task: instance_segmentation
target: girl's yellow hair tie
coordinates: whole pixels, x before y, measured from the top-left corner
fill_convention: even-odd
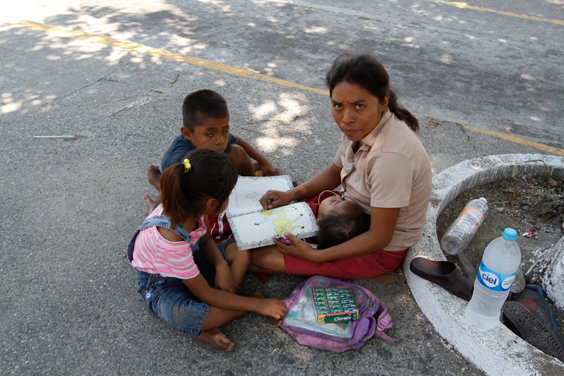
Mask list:
[[[184,159],[183,162],[185,169],[184,168],[184,173],[186,173],[191,170],[191,165],[188,159]]]

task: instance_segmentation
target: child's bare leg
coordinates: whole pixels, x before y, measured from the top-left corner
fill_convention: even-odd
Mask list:
[[[255,176],[254,172],[255,172],[252,160],[251,159],[246,152],[241,146],[235,144],[231,144],[229,152],[229,156],[232,158],[236,165],[240,176]]]
[[[202,330],[199,336],[195,338],[203,341],[208,343],[217,349],[223,351],[231,351],[235,345],[228,337],[220,331],[218,327],[214,329],[206,330]]]
[[[210,306],[210,311],[203,324],[201,328],[202,331],[218,328],[222,325],[242,315],[248,311],[241,310],[230,310],[219,308],[214,306]]]
[[[246,313],[246,311],[236,311],[226,310],[218,307],[210,306],[210,311],[201,328],[201,332],[200,336],[196,338],[209,343],[218,349],[227,352],[233,350],[234,343],[223,334],[218,327]],[[255,292],[249,295],[251,297],[261,299],[266,299],[260,292]],[[282,323],[282,320],[278,320],[271,318],[273,325],[278,326]]]
[[[226,247],[225,252],[230,269],[238,287],[239,283],[240,284],[246,273],[251,261],[251,254],[249,250],[239,251],[235,242],[233,242]]]
[[[152,200],[148,195],[145,195],[145,202],[147,206],[148,214],[151,214],[158,205],[157,201]],[[160,201],[160,195],[158,200]]]
[[[148,176],[148,180],[157,190],[160,193],[161,187],[160,188],[161,173],[159,167],[155,165],[150,165],[147,172]],[[147,206],[148,214],[152,213],[155,208],[161,203],[160,194],[159,195],[156,200],[152,200],[148,195],[145,195],[145,202]]]
[[[210,311],[203,324],[202,324],[200,336],[196,338],[209,343],[218,349],[224,351],[231,351],[234,345],[232,341],[227,338],[227,336],[220,331],[219,327],[224,324],[242,315],[248,311],[240,311],[228,310],[212,306],[210,306]],[[257,298],[258,296],[250,295]]]
[[[286,273],[286,268],[284,260],[284,256],[275,245],[252,250],[251,255],[251,262],[247,271],[249,272],[276,273]]]
[[[232,350],[234,346],[234,344],[226,335],[221,332],[219,328],[214,328],[216,329],[206,330],[207,331],[202,330],[200,336],[196,337],[197,339],[202,340],[210,344],[218,349],[222,351],[228,352]]]
[[[150,165],[147,172],[148,176],[148,180],[152,186],[153,185],[156,188],[159,193],[161,190],[160,182],[161,178],[161,172],[158,166],[154,165]]]

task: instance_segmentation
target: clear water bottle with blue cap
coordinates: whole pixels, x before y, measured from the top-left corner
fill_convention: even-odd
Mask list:
[[[506,228],[503,233],[503,236],[495,239],[487,246],[484,252],[482,260],[474,285],[473,295],[465,311],[465,316],[467,321],[481,331],[486,331],[495,327],[499,321],[502,307],[509,293],[521,261],[521,251],[516,241],[517,231],[511,228]]]

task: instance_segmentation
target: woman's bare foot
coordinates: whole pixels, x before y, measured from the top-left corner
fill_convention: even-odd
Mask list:
[[[147,206],[148,214],[150,214],[153,212],[157,205],[157,203],[151,199],[148,195],[145,195],[145,201]]]
[[[161,188],[160,185],[161,176],[161,172],[158,166],[156,165],[150,165],[147,172],[148,176],[148,180],[152,186],[153,185],[160,193]]]
[[[234,346],[233,342],[227,338],[227,336],[220,331],[219,328],[209,330],[201,332],[200,336],[196,338],[207,342],[218,349],[222,351],[228,352],[232,350]]]

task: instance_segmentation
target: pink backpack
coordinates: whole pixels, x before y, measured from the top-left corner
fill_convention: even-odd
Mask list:
[[[297,340],[299,344],[340,353],[351,349],[358,350],[370,338],[376,336],[396,343],[403,339],[394,339],[386,335],[383,331],[393,326],[392,318],[385,306],[368,290],[360,286],[323,276],[314,276],[299,284],[289,297],[284,301],[289,311],[282,324],[281,328]],[[317,324],[311,289],[321,287],[336,287],[338,286],[349,286],[353,295],[356,305],[359,311],[358,319],[348,323],[330,324]]]

